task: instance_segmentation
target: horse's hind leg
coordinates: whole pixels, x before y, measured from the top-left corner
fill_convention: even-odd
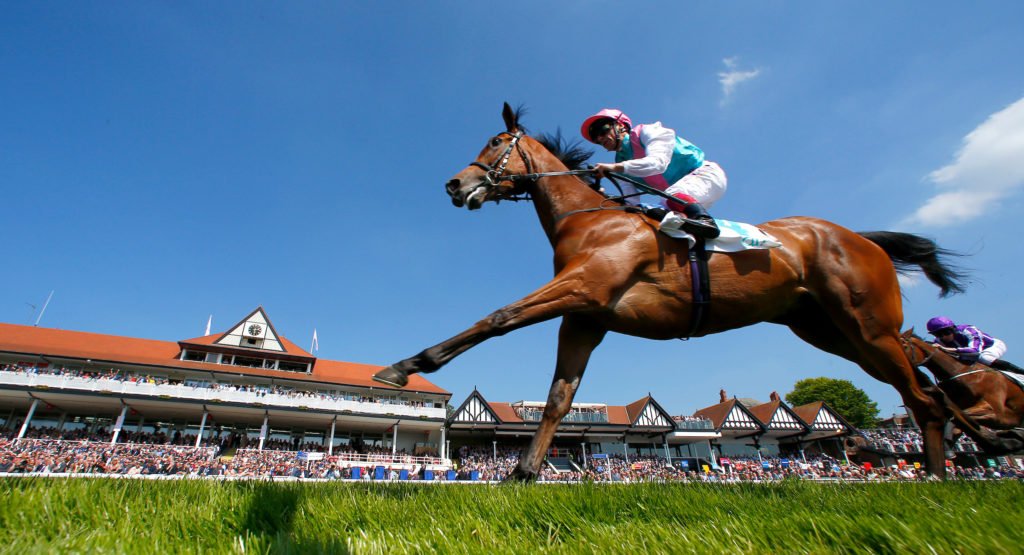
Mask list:
[[[559,334],[558,351],[556,369],[541,422],[526,452],[521,454],[518,466],[505,480],[510,481],[531,481],[537,479],[548,448],[563,417],[568,413],[593,349],[601,342],[606,333],[605,329],[584,316],[578,315],[567,315],[563,319]]]

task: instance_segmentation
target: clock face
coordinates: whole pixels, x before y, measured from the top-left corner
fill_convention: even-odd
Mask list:
[[[250,336],[259,336],[262,331],[262,327],[258,324],[253,324],[248,327],[247,331]]]

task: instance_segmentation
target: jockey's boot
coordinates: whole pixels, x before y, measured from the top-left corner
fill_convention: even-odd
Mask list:
[[[682,225],[682,229],[697,237],[708,239],[712,239],[716,238],[720,235],[720,231],[716,223],[703,206],[699,203],[694,202],[685,205],[683,212],[687,219]]]
[[[992,368],[998,370],[1011,372],[1019,374],[1024,374],[1024,369],[1008,361],[1001,359],[992,362],[990,366]]]

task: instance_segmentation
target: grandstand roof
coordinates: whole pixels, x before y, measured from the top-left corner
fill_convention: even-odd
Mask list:
[[[372,365],[314,358],[281,336],[281,342],[287,354],[309,357],[314,362],[311,374],[180,360],[181,347],[178,342],[147,339],[12,324],[0,323],[0,352],[28,357],[27,362],[38,362],[39,357],[72,359],[105,364],[121,364],[213,372],[218,373],[367,387],[379,389],[395,389],[372,380],[372,375],[383,367]],[[450,395],[450,393],[418,375],[411,375],[408,386],[402,390]],[[217,339],[218,334],[185,341],[191,344],[209,338]]]
[[[810,428],[809,438],[827,437],[829,435],[842,435],[856,429],[851,425],[840,415],[832,409],[824,401],[818,401],[793,408],[793,412],[797,414]]]
[[[471,426],[475,428],[513,424],[532,426],[539,426],[539,421],[525,420],[517,413],[515,405],[528,406],[533,409],[543,403],[523,402],[512,403],[487,401],[479,391],[474,390],[470,395],[449,418],[449,424]],[[659,427],[675,428],[671,416],[649,395],[626,406],[620,406],[586,403],[572,405],[577,408],[603,407],[607,415],[607,422],[574,423],[597,428],[602,426],[617,427]],[[564,421],[561,425],[570,425]]]
[[[753,407],[748,407],[750,411],[761,423],[765,425],[769,433],[779,433],[800,434],[808,431],[809,427],[783,402],[779,398]]]
[[[764,430],[763,424],[741,403],[735,398],[695,411],[694,416],[706,418],[712,421],[715,430],[723,433],[728,432],[746,433],[747,434],[760,432]]]

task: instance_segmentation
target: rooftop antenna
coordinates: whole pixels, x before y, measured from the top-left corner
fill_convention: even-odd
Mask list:
[[[48,297],[43,306],[34,324],[34,327],[38,327],[40,321],[44,313],[54,294],[55,290],[51,290],[51,292]]]

